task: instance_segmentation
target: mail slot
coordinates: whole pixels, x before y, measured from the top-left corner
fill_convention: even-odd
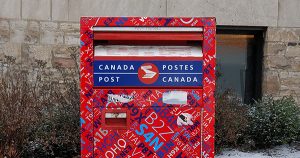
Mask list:
[[[181,157],[191,158],[214,157],[214,116],[215,102],[214,98],[215,84],[215,18],[173,18],[151,17],[81,17],[81,34],[80,38],[81,48],[80,66],[81,106],[80,110],[81,122],[81,157],[118,158],[132,157],[137,158],[143,157],[156,158],[172,157],[177,158]]]

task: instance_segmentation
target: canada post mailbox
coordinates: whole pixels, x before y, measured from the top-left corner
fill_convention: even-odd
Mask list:
[[[215,102],[214,98],[215,84],[215,18],[172,18],[150,17],[81,17],[81,24],[80,38],[81,48],[80,68],[81,104],[81,157],[86,158],[166,158],[170,157],[179,158],[203,158],[214,157],[214,116]]]

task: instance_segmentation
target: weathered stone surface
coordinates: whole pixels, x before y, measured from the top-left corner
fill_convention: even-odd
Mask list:
[[[265,44],[265,48],[266,48],[264,52],[264,56],[275,55],[285,55],[287,47],[287,44],[282,42],[266,42]]]
[[[52,58],[51,51],[51,46],[47,45],[34,45],[22,44],[22,63],[25,65],[32,65],[36,60],[40,60],[48,63],[46,65],[47,67],[51,67],[52,66],[50,60],[51,62],[51,56]]]
[[[212,16],[216,17],[218,25],[233,25],[256,26],[277,26],[278,6],[278,0],[217,0],[191,0],[187,1],[181,0],[167,0],[167,16],[186,16],[193,17],[198,16],[203,17],[207,16],[211,17]]]
[[[300,37],[298,33],[297,34],[297,29],[289,28],[279,28],[269,27],[267,31],[267,41],[271,41],[284,42],[295,42],[299,41],[299,37]]]
[[[279,73],[281,88],[283,90],[287,89],[292,90],[294,90],[296,94],[300,94],[300,87],[299,89],[300,81],[300,72],[293,72],[283,71]]]
[[[264,57],[264,65],[265,69],[273,69],[271,70],[280,69],[285,69],[290,68],[290,64],[288,60],[289,59],[287,59],[283,56],[281,55],[277,55],[279,56],[268,56]]]
[[[274,71],[268,71],[268,72],[263,74],[262,93],[263,92],[264,94],[277,95],[279,93],[280,87],[280,82],[278,73]]]
[[[25,19],[42,20],[49,20],[51,19],[50,10],[50,0],[22,0],[22,18]]]
[[[0,20],[0,43],[5,43],[9,41],[10,37],[9,26],[9,22],[6,20]]]
[[[28,22],[23,20],[16,20],[18,21],[14,20],[11,20],[9,21],[10,25],[10,29],[13,30],[26,30],[27,28]]]
[[[20,62],[21,60],[21,46],[20,44],[10,43],[6,43],[4,44],[0,44],[0,61],[4,59],[4,56],[11,56],[15,58],[16,58],[16,62]]]
[[[80,37],[79,33],[69,33],[65,35],[65,44],[70,45],[79,45],[80,43]]]
[[[35,31],[39,31],[40,29],[40,22],[36,21],[28,21],[27,28],[27,30]]]
[[[0,0],[1,7],[0,12],[0,17],[3,18],[9,18],[20,19],[21,17],[20,10],[21,4],[21,0]]]
[[[300,45],[298,46],[290,46],[287,48],[287,52],[285,56],[288,57],[299,57],[300,59]]]
[[[23,43],[25,38],[25,31],[23,30],[12,30],[10,34],[10,41],[14,43]]]
[[[40,29],[43,31],[58,31],[58,23],[54,22],[41,22],[40,25]]]
[[[64,45],[60,45],[60,46],[53,47],[52,51],[52,55],[55,57],[60,58],[71,58],[71,53],[72,53],[69,48],[69,47]]]
[[[90,0],[69,0],[69,19],[70,21],[79,22],[81,16],[166,16],[166,0],[156,0],[152,1],[146,0],[96,0],[98,1]]]
[[[291,67],[291,71],[295,71],[300,73],[300,57],[298,57],[294,59],[290,59],[291,63],[290,62]],[[300,90],[300,85],[299,88]]]
[[[68,21],[68,0],[52,0],[52,20],[59,21]]]
[[[39,43],[39,34],[40,36],[39,27],[39,23],[35,21],[11,21],[10,24],[11,31],[10,32],[10,41],[14,43],[20,43],[35,44]]]
[[[40,37],[40,42],[43,44],[63,44],[63,34],[62,32],[52,31],[42,31]]]
[[[73,59],[69,58],[63,58],[53,57],[52,59],[52,63],[53,67],[57,67],[70,68],[74,68],[75,66],[75,61]]]
[[[27,30],[25,33],[24,41],[20,43],[32,44],[36,44],[39,43],[40,33],[39,31],[31,30]]]
[[[74,33],[76,33],[74,32],[79,33],[80,29],[80,24],[78,23],[60,23],[59,27],[61,31],[62,30],[64,32],[69,32],[67,33],[71,32]]]
[[[72,58],[72,54],[77,53],[72,51],[71,47],[65,46],[56,46],[58,47],[53,48],[52,53],[52,65],[55,67],[59,67],[70,68],[75,66],[75,59]],[[73,47],[73,49],[80,49],[78,48],[77,48]]]
[[[300,25],[300,9],[299,11],[300,5],[300,1],[298,0],[279,0],[279,4],[278,25],[280,27],[299,27]]]

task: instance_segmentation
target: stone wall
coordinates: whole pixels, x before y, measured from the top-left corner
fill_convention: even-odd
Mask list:
[[[4,60],[6,55],[15,57],[17,61],[26,66],[33,64],[37,60],[41,60],[47,62],[46,66],[50,70],[55,72],[57,67],[61,67],[74,68],[75,65],[70,56],[71,50],[79,48],[79,20],[80,16],[216,16],[218,25],[239,26],[263,26],[268,27],[264,55],[263,86],[263,90],[264,94],[271,94],[276,97],[288,95],[293,95],[300,102],[300,43],[299,39],[300,31],[300,0],[196,0],[89,0],[0,0],[0,61]]]
[[[67,22],[40,21],[34,20],[27,20],[5,19],[0,19],[0,60],[4,60],[5,56],[11,56],[15,57],[17,62],[22,63],[23,66],[29,66],[35,62],[35,60],[41,60],[47,62],[46,67],[51,68],[61,67],[65,67],[69,68],[75,66],[74,61],[70,55],[72,49],[67,49],[74,47],[79,49],[79,23]]]
[[[265,43],[264,58],[263,81],[263,94],[270,94],[276,97],[293,95],[299,104],[300,102],[300,28],[281,28],[269,27],[267,31],[267,35]]]

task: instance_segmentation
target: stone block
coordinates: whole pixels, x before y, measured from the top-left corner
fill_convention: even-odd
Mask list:
[[[25,38],[25,30],[11,30],[10,35],[10,41],[14,43],[23,43]]]
[[[277,69],[284,70],[290,68],[290,64],[288,59],[284,56],[280,55],[276,56],[268,56],[264,57],[264,68],[267,69],[271,69],[276,70],[274,69],[279,70]]]
[[[70,58],[65,58],[53,57],[52,59],[52,63],[53,67],[58,68],[56,67],[69,68],[74,68],[76,65],[74,60]]]
[[[40,28],[40,22],[36,21],[28,21],[27,30],[34,31],[35,31],[39,32]]]
[[[299,37],[300,37],[297,31],[297,29],[291,28],[279,28],[269,27],[267,31],[267,41],[282,42],[295,42],[299,41]]]
[[[300,57],[292,60],[291,61],[290,63],[291,67],[291,71],[293,71],[300,72]]]
[[[10,29],[13,30],[26,30],[28,25],[28,22],[26,21],[20,20],[14,21],[16,20],[10,20],[9,24],[10,22]]]
[[[21,12],[21,0],[0,0],[1,7],[0,12],[0,17],[3,18],[7,18],[20,19],[21,17],[20,10]]]
[[[275,55],[285,55],[287,47],[287,44],[282,42],[267,42],[266,41],[265,46],[264,56]]]
[[[68,0],[52,0],[52,20],[59,21],[68,21]]]
[[[69,33],[65,34],[64,40],[65,39],[64,43],[67,45],[79,45],[80,43],[80,37],[79,32],[77,33]]]
[[[51,56],[52,58],[51,52],[52,46],[48,45],[34,45],[22,44],[22,51],[21,49],[22,57],[22,63],[25,65],[34,65],[36,61],[36,60],[40,60],[46,62],[46,67],[51,67],[52,65],[50,61],[51,61]]]
[[[52,63],[53,67],[59,67],[70,68],[75,66],[75,59],[72,58],[72,54],[74,54],[75,53],[71,50],[74,49],[79,49],[79,48],[64,46],[56,46],[58,47],[54,47],[52,51]]]
[[[84,0],[86,1],[78,0],[69,0],[69,20],[72,21],[79,22],[81,16],[167,16],[166,7],[166,0],[151,0],[153,1],[145,0],[96,0],[98,1],[90,0]]]
[[[78,23],[60,23],[59,27],[61,31],[65,32],[69,32],[78,33],[80,32],[80,24]]]
[[[280,87],[280,82],[278,73],[274,71],[268,71],[264,73],[263,76],[262,90],[264,94],[266,94],[275,95],[279,93]]]
[[[28,29],[25,33],[25,37],[23,42],[29,44],[35,44],[39,43],[40,33],[39,31],[29,30]]]
[[[298,0],[279,0],[279,4],[278,25],[280,27],[299,27],[300,25],[300,1]]]
[[[40,29],[43,31],[57,31],[58,29],[58,23],[54,22],[40,22]]]
[[[9,26],[9,22],[6,20],[0,20],[0,43],[5,43],[9,41],[10,37]]]
[[[277,26],[278,8],[278,0],[217,0],[191,0],[187,1],[181,0],[167,0],[167,16],[184,16],[193,17],[197,16],[202,17],[212,17],[210,16],[216,17],[218,25],[231,25],[254,26]]]
[[[51,3],[50,5],[50,0],[22,0],[22,18],[24,19],[41,20],[51,20],[50,9]]]
[[[10,41],[14,43],[21,43],[34,44],[39,43],[39,33],[40,35],[39,26],[39,22],[35,21],[10,21]]]
[[[10,43],[6,43],[4,44],[0,44],[0,61],[4,59],[4,56],[11,56],[15,58],[16,60],[16,62],[21,62],[21,44]]]
[[[43,44],[63,44],[63,34],[62,32],[50,31],[42,31],[40,35],[40,43]]]
[[[300,86],[299,88],[300,82],[300,72],[295,72],[282,71],[279,75],[281,83],[280,81],[280,83],[282,87],[286,87],[290,90],[294,90],[300,94]]]
[[[296,46],[289,46],[287,49],[286,55],[284,56],[289,57],[296,57],[300,58],[300,45]]]

